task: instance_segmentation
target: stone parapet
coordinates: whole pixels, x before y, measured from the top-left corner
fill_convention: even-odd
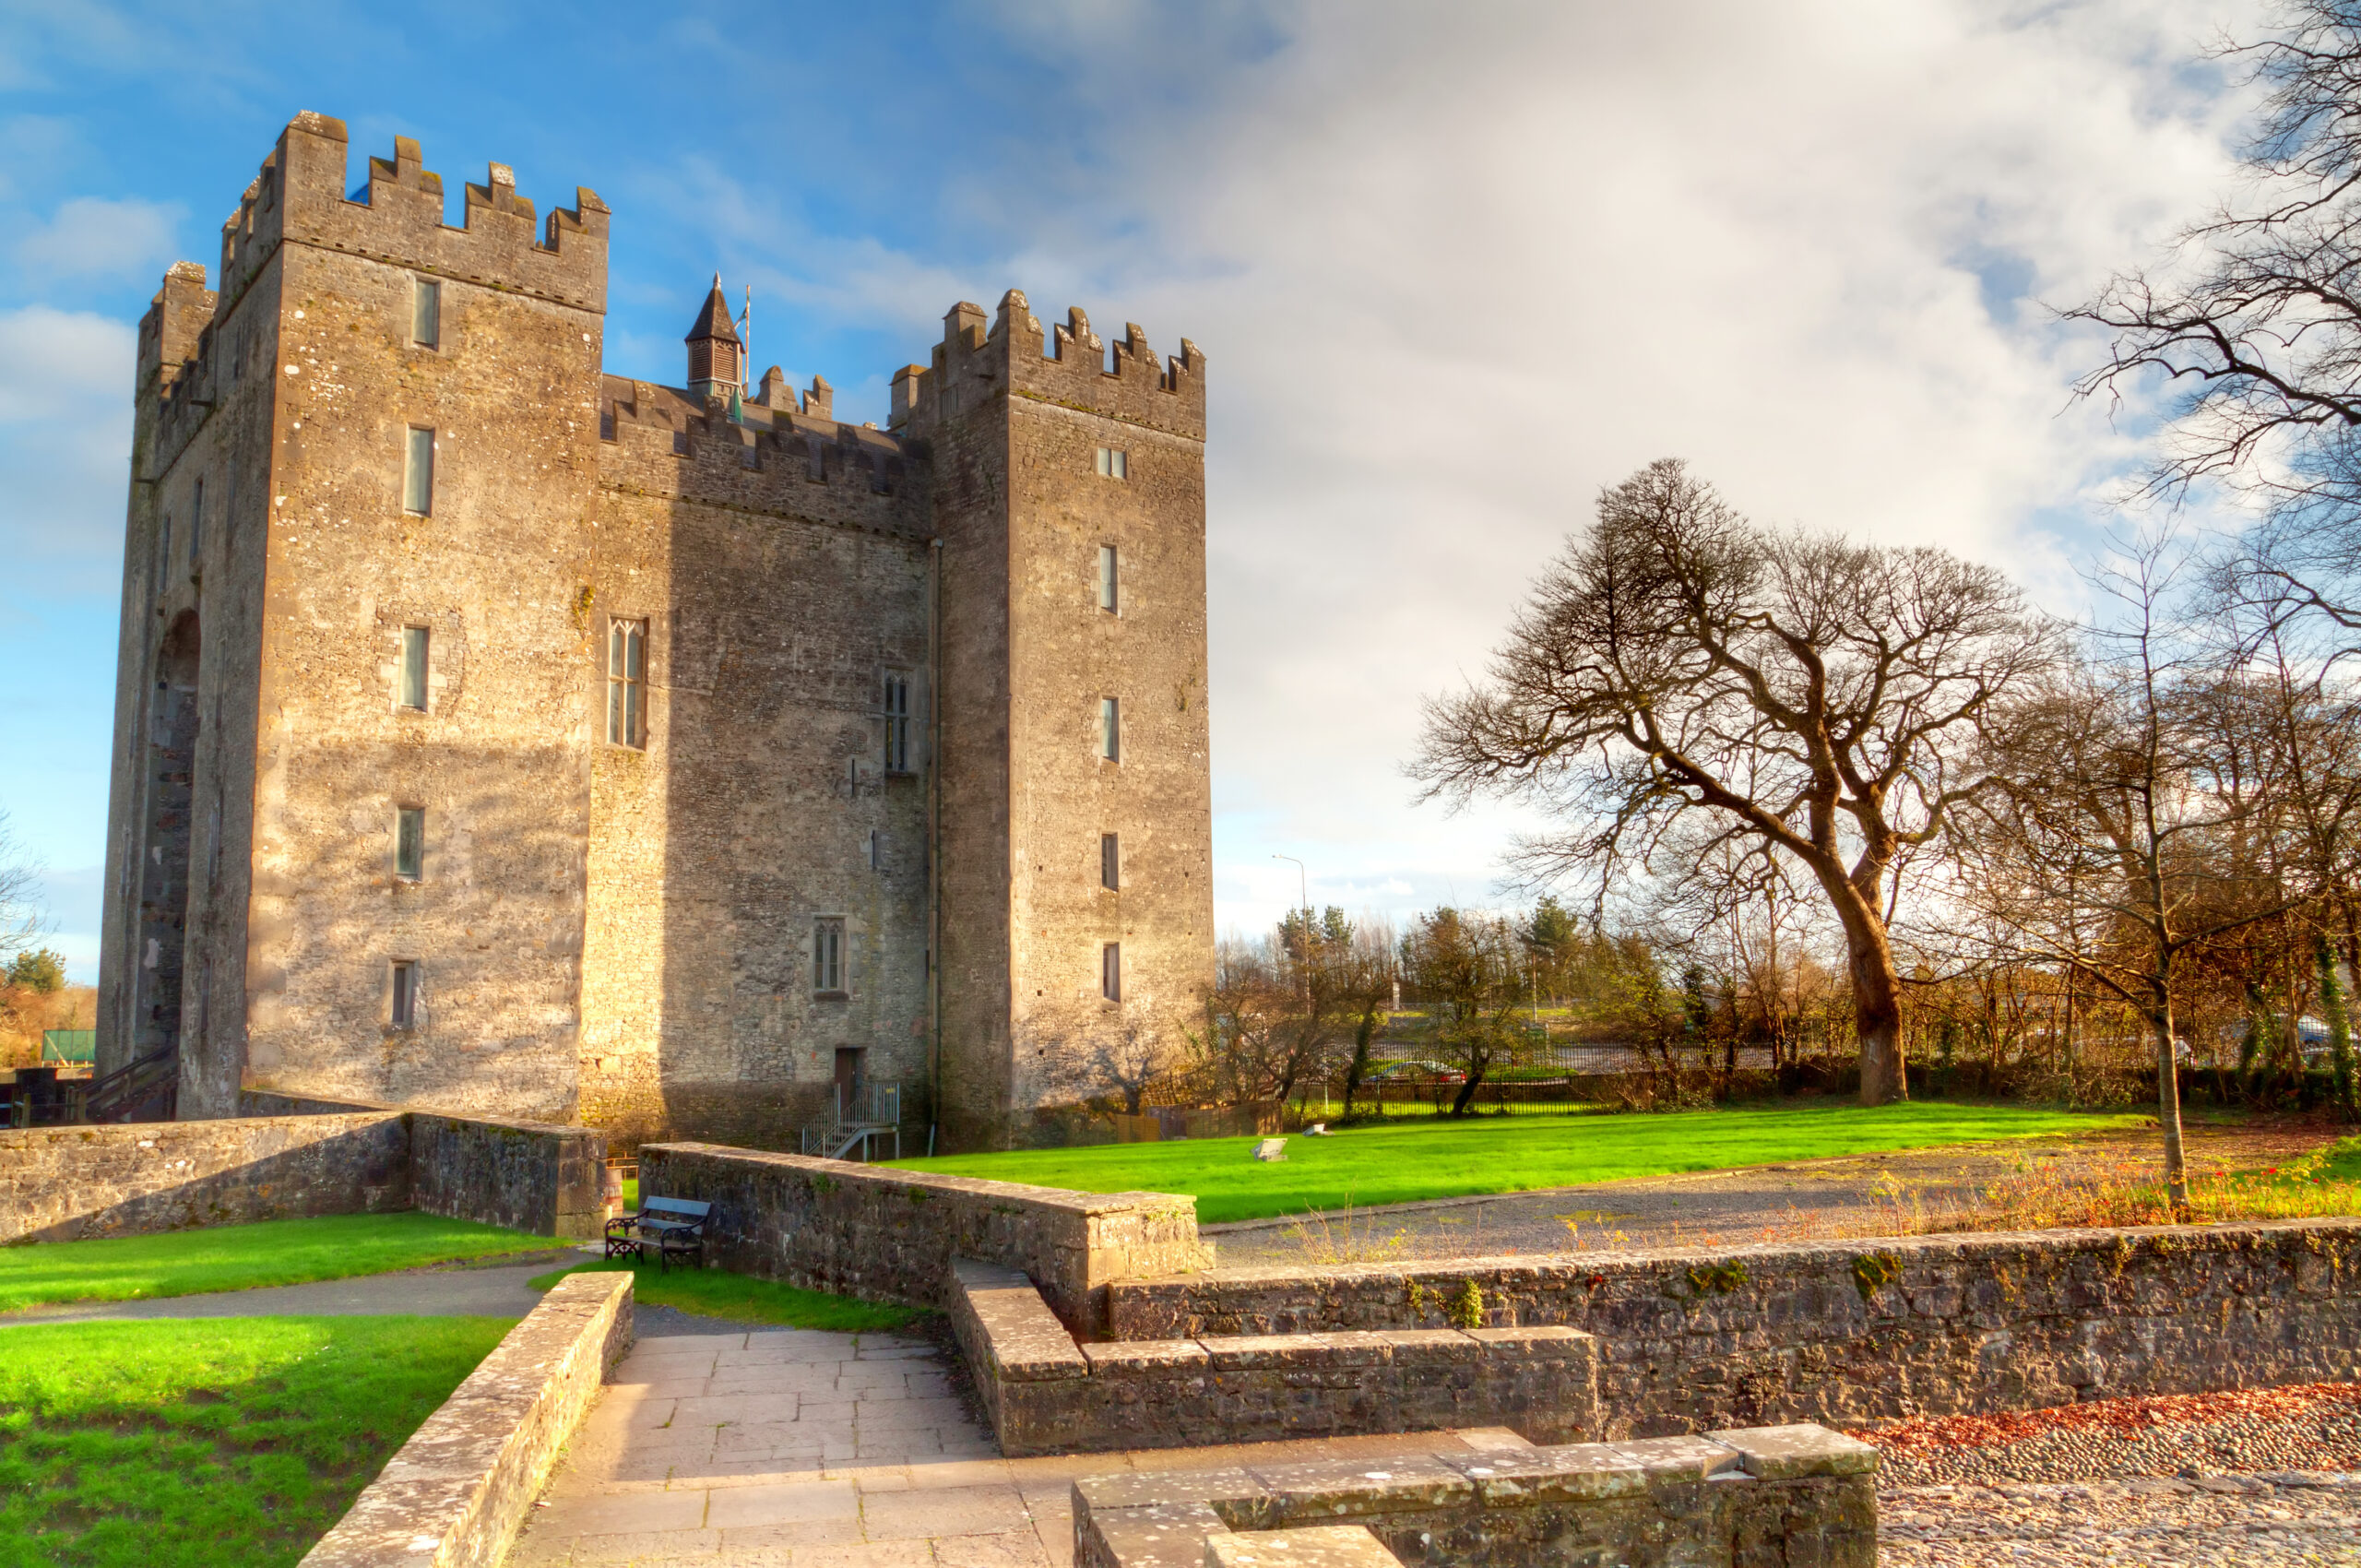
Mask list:
[[[288,1096],[247,1090],[240,1117],[183,1122],[80,1125],[0,1133],[0,1241],[83,1240],[284,1218],[410,1209],[566,1239],[596,1236],[603,1224],[604,1134],[597,1129],[530,1123],[500,1123],[396,1107],[345,1106],[331,1110]]]
[[[1014,1456],[1504,1425],[1546,1441],[1594,1435],[1599,1424],[1596,1345],[1589,1336],[1561,1327],[1214,1336],[1075,1345],[1022,1272],[964,1259],[955,1260],[952,1321],[1003,1451]]]
[[[1587,1443],[1475,1454],[1413,1447],[1335,1460],[1088,1478],[1073,1483],[1076,1568],[1227,1568],[1371,1563],[1368,1547],[1347,1532],[1365,1530],[1400,1560],[1428,1568],[1539,1568],[1542,1563],[1611,1563],[1641,1568],[1711,1562],[1778,1562],[1789,1568],[1871,1568],[1876,1560],[1875,1449],[1821,1427],[1716,1431],[1711,1438],[1624,1444]]]
[[[399,1211],[413,1206],[409,1127],[399,1112],[377,1111],[332,1115],[87,1125],[0,1132],[0,1242],[75,1241],[322,1215]]]
[[[2361,1361],[2361,1221],[2338,1219],[2242,1225],[1946,1236],[1322,1268],[1219,1269],[1165,1280],[1125,1280],[1109,1290],[1109,1328],[1118,1338],[1150,1340],[1217,1335],[1370,1333],[1440,1324],[1473,1302],[1489,1326],[1563,1324],[1598,1336],[1598,1394],[1616,1436],[1798,1420],[1850,1426],[1884,1420],[2060,1405],[2089,1397],[2193,1392],[2350,1378]]]
[[[966,1257],[1023,1271],[1066,1325],[1087,1337],[1103,1329],[1107,1287],[1113,1281],[1208,1265],[1212,1254],[1197,1235],[1193,1198],[1149,1193],[1094,1194],[694,1143],[645,1145],[639,1151],[641,1194],[711,1202],[707,1255],[738,1271],[841,1294],[937,1307],[952,1304],[955,1258]]]
[[[559,1282],[408,1441],[339,1522],[302,1559],[303,1568],[486,1568],[500,1562],[547,1479],[556,1458],[634,1337],[633,1276],[626,1274],[575,1275]]]

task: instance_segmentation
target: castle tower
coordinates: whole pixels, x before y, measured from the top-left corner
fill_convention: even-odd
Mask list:
[[[745,383],[744,349],[729,312],[718,272],[708,297],[684,339],[688,351],[688,390],[693,399],[706,401],[742,390]]]
[[[1136,324],[1108,356],[1078,309],[1047,343],[1023,293],[1009,291],[988,329],[977,305],[955,306],[931,367],[908,366],[893,383],[895,423],[931,444],[941,538],[941,1063],[945,1136],[953,1147],[991,1146],[1022,1139],[1028,1109],[1111,1092],[1113,1075],[1157,1050],[1174,1053],[1214,966],[1205,655],[1204,359],[1192,342],[1161,369]]]
[[[581,614],[605,288],[606,208],[588,190],[541,225],[504,165],[465,189],[463,226],[445,225],[443,185],[404,137],[351,199],[343,124],[309,113],[291,122],[224,230],[217,291],[205,292],[201,267],[175,266],[143,325],[120,659],[100,1009],[104,1065],[176,1048],[184,1117],[232,1114],[245,1073],[300,1082],[318,1095],[498,1107],[508,1114],[564,1116],[572,1105],[587,812],[585,712],[596,670]]]

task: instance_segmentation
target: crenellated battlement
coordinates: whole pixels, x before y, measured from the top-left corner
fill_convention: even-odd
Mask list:
[[[1131,323],[1110,355],[1081,308],[1070,308],[1066,320],[1046,334],[1021,290],[1006,291],[988,328],[982,308],[963,301],[946,313],[944,333],[929,366],[907,365],[892,378],[892,423],[919,435],[999,393],[1046,401],[1200,440],[1204,436],[1204,357],[1192,341],[1183,338],[1180,353],[1160,366],[1141,326]]]
[[[219,290],[223,298],[234,301],[283,242],[309,244],[603,314],[609,210],[593,191],[577,186],[573,209],[556,208],[540,224],[535,203],[518,194],[511,168],[491,163],[485,183],[466,184],[461,227],[445,224],[443,178],[424,166],[417,141],[397,137],[392,158],[369,157],[364,184],[348,194],[348,138],[343,122],[306,111],[291,121],[223,228]]]
[[[912,498],[915,456],[897,435],[799,410],[777,372],[764,381],[764,400],[747,400],[745,423],[735,422],[684,390],[612,375],[603,377],[599,413],[602,470],[611,481],[645,485],[651,473],[670,494],[765,511],[803,511],[809,488],[821,485],[853,496],[872,496],[883,509],[872,521],[883,526],[894,497]],[[803,401],[826,407],[832,396],[826,383],[817,379]]]

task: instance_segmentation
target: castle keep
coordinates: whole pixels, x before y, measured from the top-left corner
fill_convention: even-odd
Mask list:
[[[496,163],[448,227],[441,182],[405,138],[350,187],[343,125],[309,113],[291,123],[225,228],[215,289],[196,264],[175,264],[140,327],[101,957],[99,1070],[176,1051],[181,1117],[234,1115],[241,1087],[606,1125],[627,1142],[663,1134],[779,1147],[871,1086],[899,1086],[905,1129],[958,1149],[1021,1139],[1034,1110],[1104,1089],[1104,1063],[1180,1027],[1212,969],[1204,522],[1204,364],[1193,344],[1160,367],[1137,326],[1108,352],[1079,310],[1045,335],[1022,293],[951,309],[931,362],[895,374],[889,429],[837,421],[828,385],[753,377],[718,284],[690,329],[684,387],[608,374],[601,364],[609,209],[587,189],[543,222]]]

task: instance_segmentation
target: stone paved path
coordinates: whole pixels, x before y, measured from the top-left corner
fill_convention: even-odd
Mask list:
[[[705,1568],[1072,1568],[1069,1483],[1080,1475],[1387,1453],[1406,1440],[1394,1436],[1007,1461],[953,1393],[945,1366],[931,1344],[896,1336],[785,1330],[644,1334],[575,1438],[505,1568],[619,1568],[687,1562]],[[2361,1476],[2319,1475],[1893,1489],[1880,1491],[1880,1561],[1889,1568],[1970,1564],[2361,1563]],[[1487,1449],[1519,1441],[1502,1433],[1425,1434],[1424,1440]]]
[[[565,1568],[684,1562],[734,1568],[1071,1568],[1070,1483],[1080,1475],[1236,1465],[1249,1454],[1272,1458],[1336,1457],[1399,1448],[1400,1436],[1018,1460],[1002,1459],[991,1433],[967,1416],[932,1345],[890,1336],[773,1330],[730,1336],[641,1337],[581,1428],[507,1561],[508,1568]]]

